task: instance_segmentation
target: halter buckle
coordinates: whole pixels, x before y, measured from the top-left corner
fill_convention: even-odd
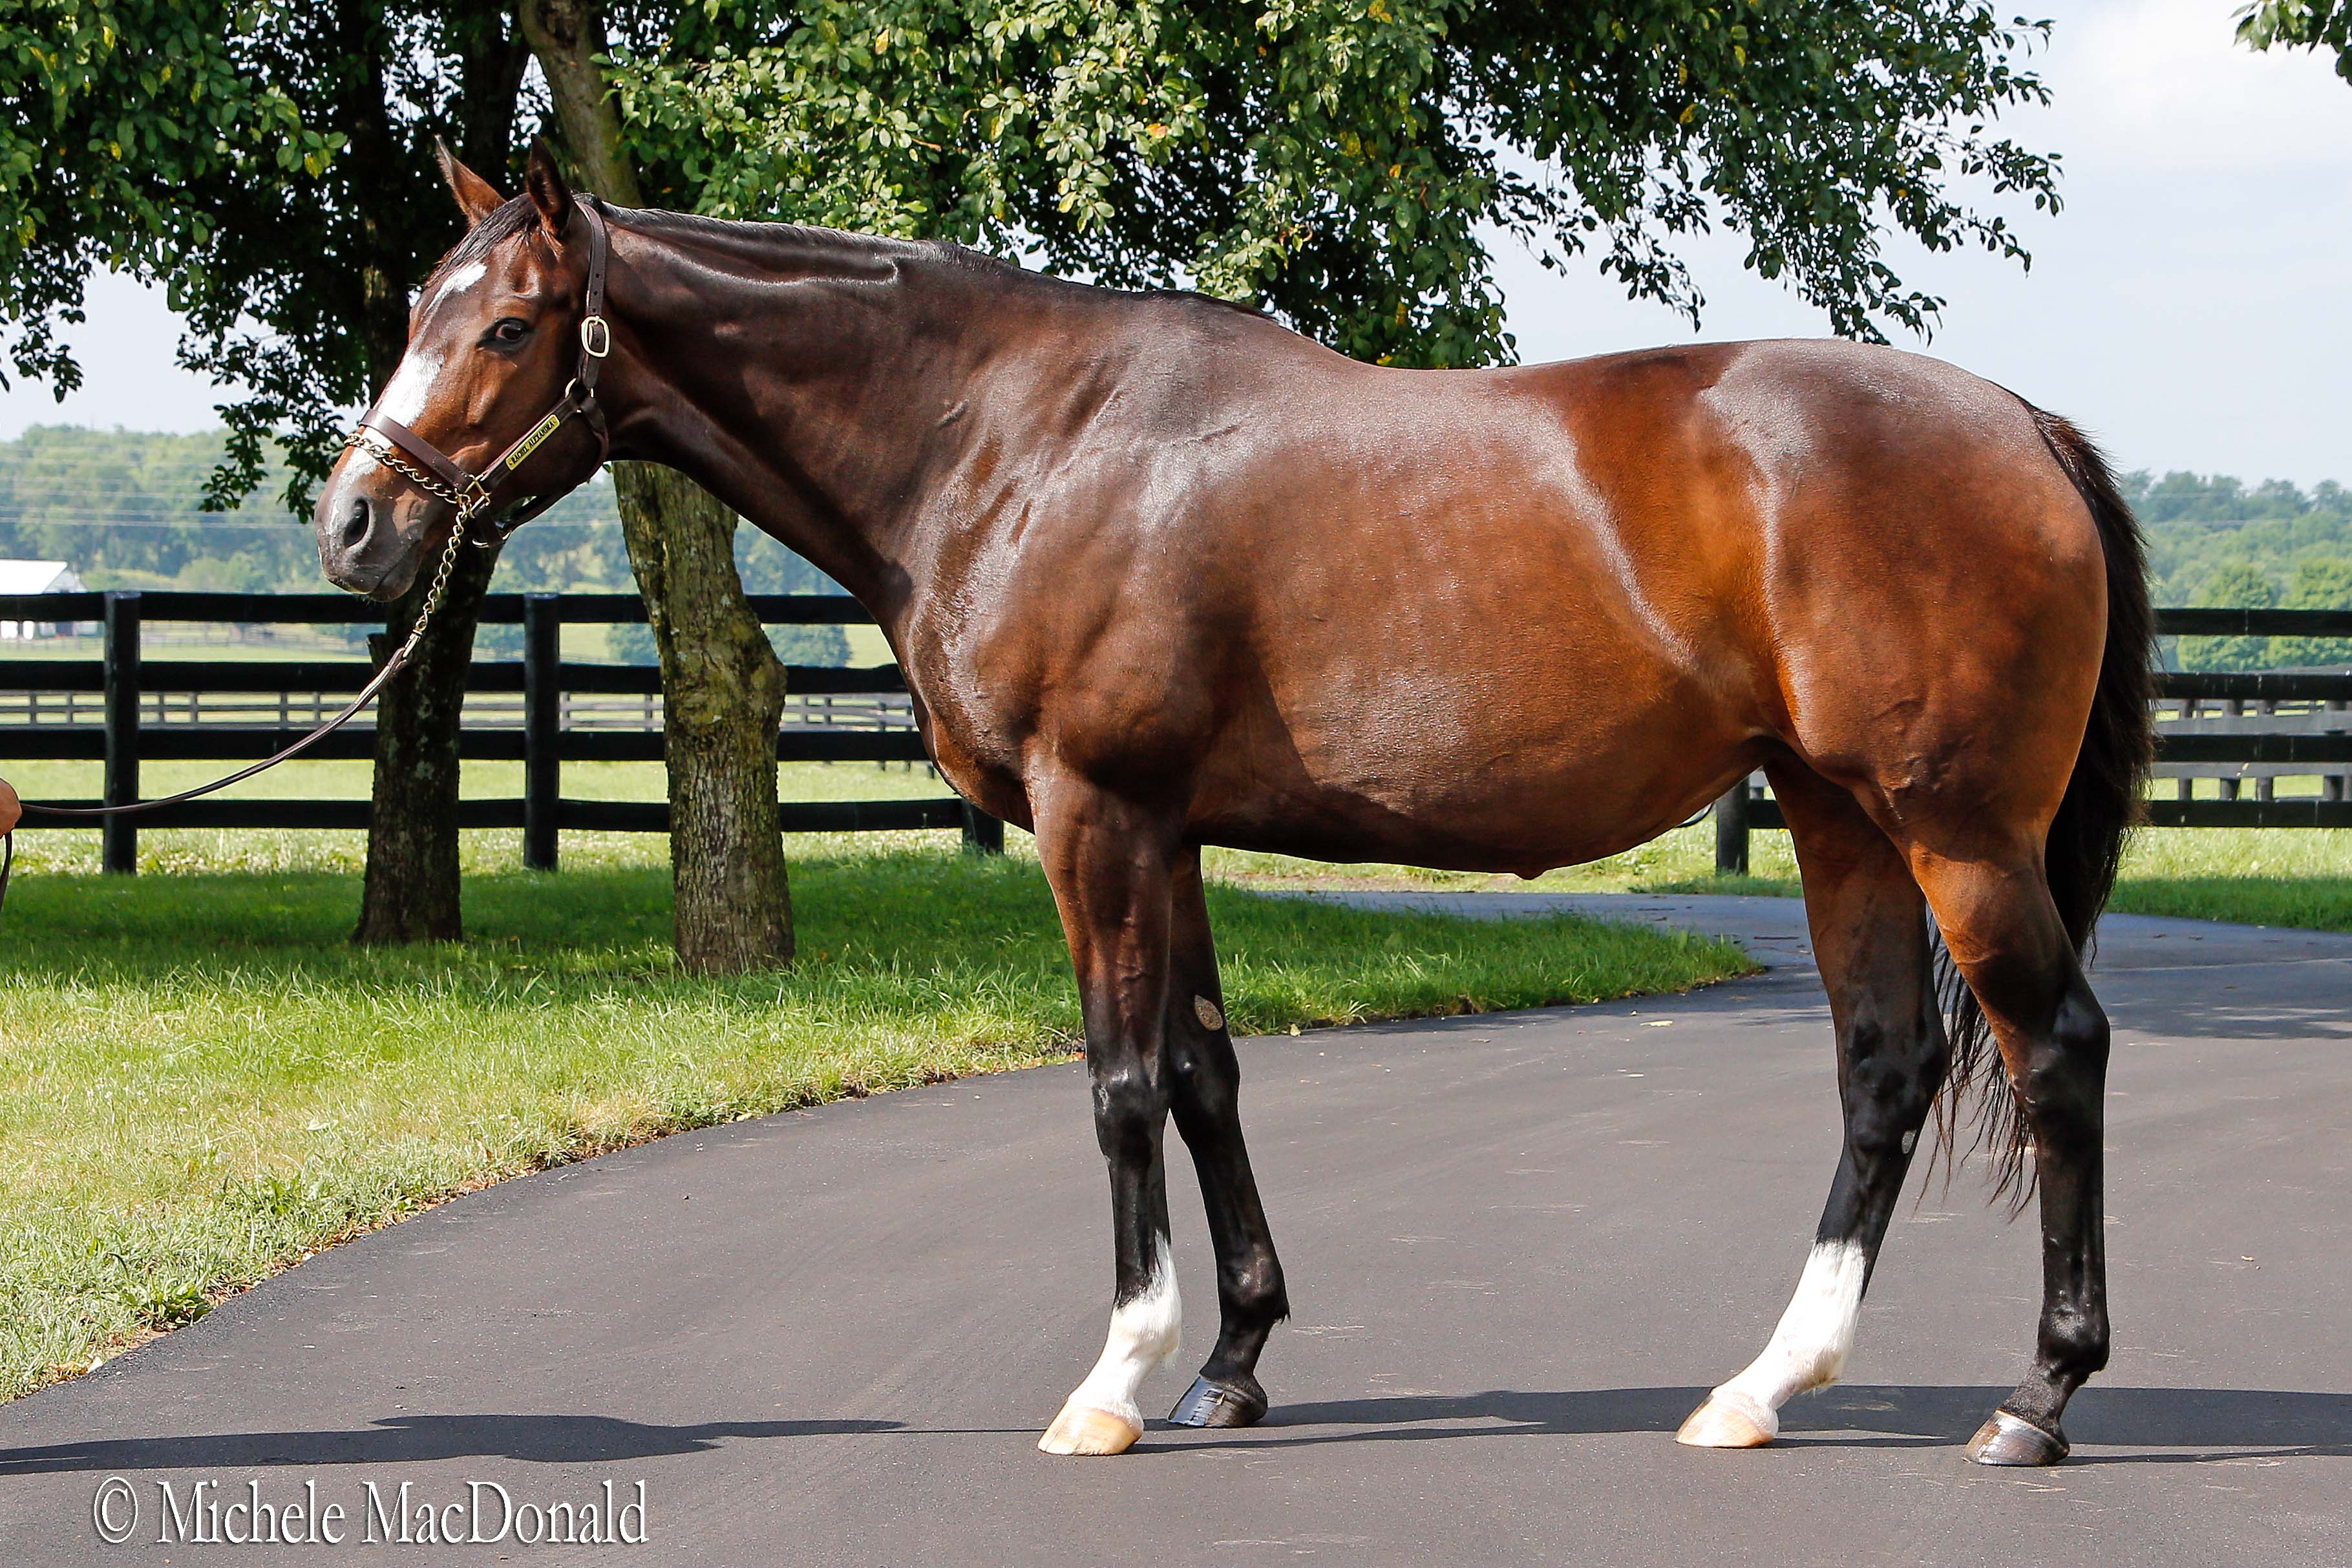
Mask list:
[[[611,338],[609,323],[602,314],[592,314],[583,318],[580,324],[580,340],[583,352],[590,357],[601,359],[608,356],[611,347]]]

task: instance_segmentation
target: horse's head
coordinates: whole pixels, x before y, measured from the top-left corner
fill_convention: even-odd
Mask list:
[[[313,514],[322,568],[337,585],[384,600],[401,595],[447,538],[464,505],[480,516],[528,495],[543,503],[589,479],[604,457],[601,415],[593,408],[589,352],[600,357],[610,333],[600,321],[583,331],[593,251],[601,252],[602,236],[583,232],[600,224],[576,205],[542,145],[530,158],[526,195],[509,202],[443,148],[441,167],[472,227],[425,283],[412,310],[406,353],[369,416],[328,478]]]

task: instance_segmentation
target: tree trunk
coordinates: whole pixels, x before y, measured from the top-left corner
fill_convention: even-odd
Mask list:
[[[784,699],[782,668],[745,596],[731,552],[736,519],[725,506],[680,474],[652,465],[623,462],[613,466],[625,537],[659,651],[665,704],[677,952],[687,969],[720,974],[790,962],[793,950],[792,914],[776,802],[775,737]],[[600,0],[527,0],[518,8],[521,26],[541,64],[569,152],[597,194],[627,205],[639,204],[637,183],[622,145],[616,110],[595,58],[607,47]]]
[[[442,604],[405,674],[389,685],[377,702],[371,821],[361,916],[352,939],[363,944],[461,940],[458,825],[460,718],[477,620],[499,552],[468,545],[460,551]],[[429,588],[432,572],[429,567],[395,605],[386,632],[370,640],[379,664],[405,637]]]
[[[737,519],[725,506],[679,473],[652,464],[615,464],[625,536],[659,650],[664,697],[677,951],[683,965],[696,973],[729,973],[792,961],[793,931],[777,805],[775,739],[785,697],[783,670],[744,595],[731,553]]]
[[[499,552],[493,548],[467,547],[454,566],[445,598],[404,676],[392,683],[377,702],[370,827],[361,914],[352,939],[362,944],[461,940],[458,732],[478,613]],[[501,6],[495,4],[456,7],[462,32],[465,115],[461,153],[476,169],[496,170],[509,160],[518,89],[529,58],[526,46],[509,36]],[[376,265],[362,279],[371,384],[382,387],[405,353],[407,296],[386,266]],[[357,83],[348,116],[353,152],[389,170],[398,164],[380,71]],[[371,640],[379,661],[405,638],[430,585],[433,562],[392,609],[384,634]],[[358,5],[353,26],[372,26],[369,7]]]

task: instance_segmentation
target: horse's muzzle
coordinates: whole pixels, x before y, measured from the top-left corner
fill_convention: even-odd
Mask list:
[[[414,583],[419,563],[400,535],[390,503],[367,494],[360,486],[331,480],[316,507],[314,520],[322,572],[337,586],[381,602],[396,599]]]

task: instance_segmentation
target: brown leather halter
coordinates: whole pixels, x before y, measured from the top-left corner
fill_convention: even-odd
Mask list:
[[[600,467],[609,451],[609,434],[594,392],[602,363],[611,350],[611,329],[604,310],[610,237],[595,198],[575,195],[574,202],[586,222],[589,237],[589,264],[579,331],[581,351],[578,370],[557,405],[478,474],[470,472],[420,435],[377,407],[370,407],[346,446],[359,448],[457,510],[459,529],[484,518],[495,505],[497,488],[520,468],[543,442],[576,415],[584,419],[598,441]],[[560,500],[566,490],[530,495],[509,517],[490,523],[491,538],[474,542],[492,545]],[[403,459],[403,454],[423,466],[422,469]]]

